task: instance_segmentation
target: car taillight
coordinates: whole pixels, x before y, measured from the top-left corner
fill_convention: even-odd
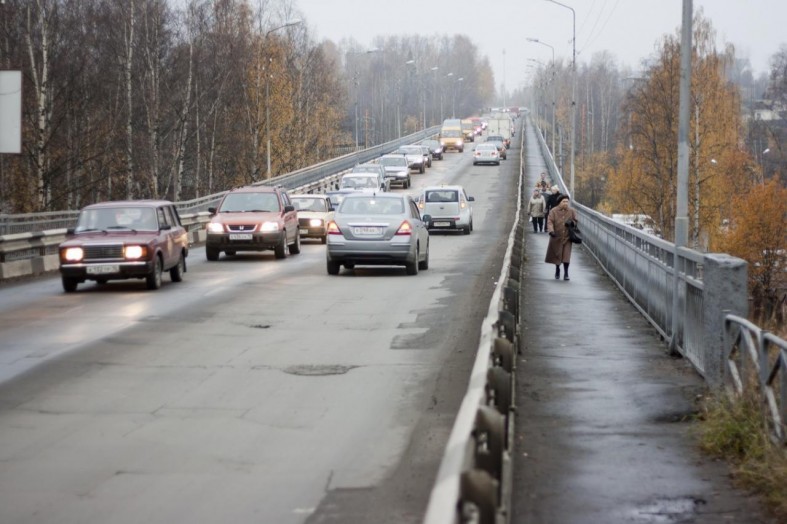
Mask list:
[[[411,235],[412,233],[412,227],[409,222],[405,220],[402,223],[396,232],[395,235]]]
[[[327,226],[327,234],[334,235],[340,235],[342,234],[340,229],[337,224],[333,221],[330,221]]]

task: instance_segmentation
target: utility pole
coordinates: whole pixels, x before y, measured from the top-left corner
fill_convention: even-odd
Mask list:
[[[680,267],[679,262],[680,250],[687,245],[688,237],[688,194],[689,150],[688,138],[690,118],[690,98],[693,6],[692,0],[683,0],[682,28],[681,37],[681,68],[679,98],[678,157],[677,176],[677,198],[676,207],[673,271],[672,335],[670,341],[670,352],[677,353],[680,318],[679,307],[679,277]]]

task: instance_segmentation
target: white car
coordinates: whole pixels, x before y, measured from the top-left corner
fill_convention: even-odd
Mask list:
[[[472,203],[475,199],[467,194],[463,187],[458,185],[426,187],[421,192],[418,202],[419,209],[424,216],[430,216],[427,224],[428,230],[460,230],[465,234],[470,234],[473,229],[473,218]]]
[[[473,154],[473,166],[482,163],[489,163],[499,165],[500,163],[500,155],[497,146],[492,143],[481,143],[475,147]]]
[[[326,228],[327,224],[333,217],[333,206],[330,200],[329,196],[320,194],[290,194],[290,199],[297,212],[300,235],[302,239],[307,238],[319,239],[323,245],[326,243],[327,235]]]

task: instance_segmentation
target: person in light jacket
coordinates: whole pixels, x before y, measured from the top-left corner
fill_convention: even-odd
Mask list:
[[[578,224],[576,211],[569,206],[569,197],[566,195],[560,195],[557,200],[557,206],[552,209],[549,213],[547,221],[547,230],[550,236],[545,262],[556,266],[555,273],[555,279],[560,279],[560,265],[563,264],[564,274],[564,280],[569,281],[569,267],[572,248],[572,244],[569,237],[568,226],[572,221],[574,225]]]
[[[531,217],[534,233],[543,232],[544,230],[544,219],[546,204],[545,200],[538,189],[534,190],[531,198],[528,204],[528,216]]]

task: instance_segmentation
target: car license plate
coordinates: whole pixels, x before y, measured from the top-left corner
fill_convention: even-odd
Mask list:
[[[88,266],[86,269],[87,274],[94,275],[98,275],[115,273],[119,272],[119,265],[96,265],[94,266]]]
[[[250,233],[232,233],[228,236],[230,240],[251,240],[254,236]]]
[[[353,235],[358,236],[378,236],[382,234],[382,228],[378,227],[353,227]]]
[[[452,224],[449,222],[435,222],[432,224],[436,227],[448,227]]]
[[[300,229],[299,231],[301,235],[307,235],[308,233],[308,229]]]

